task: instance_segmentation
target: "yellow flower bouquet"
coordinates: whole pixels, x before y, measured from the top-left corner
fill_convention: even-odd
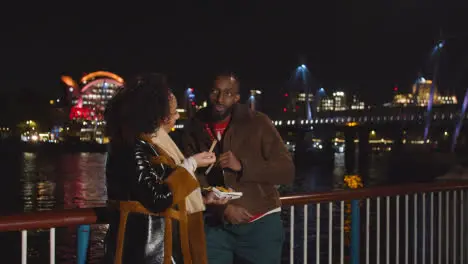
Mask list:
[[[350,245],[351,221],[351,202],[346,200],[345,205],[345,220],[344,224],[345,240],[345,244],[349,246]],[[344,178],[344,188],[347,189],[356,189],[364,187],[362,181],[361,177],[358,175],[345,175]]]

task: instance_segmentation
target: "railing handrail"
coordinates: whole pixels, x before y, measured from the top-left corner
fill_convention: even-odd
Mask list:
[[[284,196],[280,198],[283,205],[302,205],[306,204],[338,201],[357,200],[385,196],[406,195],[421,192],[433,192],[468,189],[468,181],[451,181],[447,182],[441,182],[399,185],[366,188],[350,190],[338,190],[288,196]],[[22,213],[6,216],[0,216],[0,232],[11,231],[16,231],[32,229],[46,229],[54,227],[60,227],[101,223],[106,223],[107,216],[109,212],[106,207],[98,207],[96,208],[64,209],[60,210],[43,211]]]
[[[326,202],[356,200],[386,196],[406,195],[420,192],[423,193],[455,190],[468,189],[468,181],[448,181],[446,182],[440,182],[422,183],[402,185],[393,185],[347,190],[338,190],[321,192],[317,192],[306,194],[298,194],[290,196],[281,197],[281,201],[283,205],[301,205],[313,203],[319,203]]]
[[[0,216],[0,232],[11,231],[16,231],[34,229],[46,229],[56,227],[60,227],[89,224],[94,224],[100,222],[99,215],[103,214],[99,212],[106,209],[105,207],[99,207],[97,208],[90,208],[68,209],[54,210],[46,211],[28,212],[5,216]]]

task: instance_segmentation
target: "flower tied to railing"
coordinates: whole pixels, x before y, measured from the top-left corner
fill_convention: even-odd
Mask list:
[[[363,184],[360,176],[358,175],[345,175],[344,178],[344,183],[345,189],[353,189],[362,188],[363,186]]]
[[[351,201],[346,201],[345,204],[345,219],[344,223],[345,243],[348,247],[350,245],[351,241],[351,214],[352,210]],[[345,175],[344,178],[344,189],[355,189],[362,188],[363,184],[360,176],[358,175]]]

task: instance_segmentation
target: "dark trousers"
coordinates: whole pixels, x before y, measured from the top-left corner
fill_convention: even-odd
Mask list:
[[[208,264],[278,264],[281,262],[282,248],[284,237],[284,231],[280,215],[280,213],[273,213],[262,218],[252,223],[236,225],[228,224],[224,224],[216,227],[210,226],[205,226],[207,244]]]

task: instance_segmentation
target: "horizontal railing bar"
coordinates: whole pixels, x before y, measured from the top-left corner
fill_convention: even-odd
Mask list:
[[[0,216],[0,232],[36,229],[47,229],[57,227],[62,227],[86,224],[105,223],[106,216],[109,212],[104,206],[100,208],[83,208],[79,209],[57,210],[23,213],[6,216]]]
[[[440,182],[426,183],[388,186],[365,188],[349,190],[339,190],[324,192],[319,192],[308,194],[303,194],[281,197],[281,201],[283,205],[300,205],[305,204],[338,201],[344,201],[360,199],[373,198],[385,196],[390,196],[403,195],[417,193],[423,193],[443,191],[468,189],[468,181],[450,181],[446,182]]]
[[[468,181],[451,181],[449,182],[442,182],[415,184],[387,186],[383,187],[376,187],[348,190],[339,190],[281,197],[282,204],[287,206],[339,201],[357,200],[377,197],[403,195],[415,193],[424,193],[468,189]],[[89,208],[33,212],[23,213],[6,216],[0,216],[0,232],[36,229],[46,229],[56,227],[74,226],[87,224],[106,223],[110,212],[106,207],[98,207],[96,208]]]

